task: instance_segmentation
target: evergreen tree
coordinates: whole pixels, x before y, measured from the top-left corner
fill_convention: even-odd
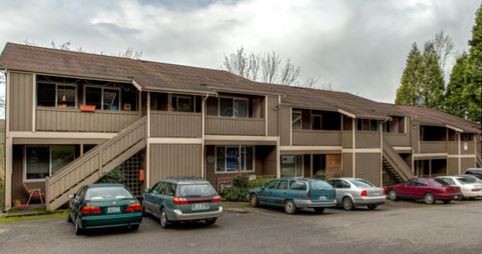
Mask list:
[[[468,110],[468,104],[463,95],[464,93],[464,88],[469,82],[470,77],[469,74],[469,56],[465,52],[458,57],[454,66],[450,77],[450,81],[447,87],[446,95],[445,108],[446,112],[455,115],[462,117],[465,117]]]
[[[419,105],[418,95],[420,90],[420,78],[421,74],[420,70],[422,62],[422,56],[420,51],[418,48],[416,43],[413,43],[410,51],[407,58],[406,65],[401,80],[400,86],[397,91],[395,102],[396,104],[405,105]]]
[[[445,85],[442,71],[439,64],[439,57],[435,49],[433,42],[427,42],[425,45],[424,51],[422,55],[421,74],[421,78],[420,93],[418,97],[419,105],[430,108],[442,108],[443,102],[443,98],[445,89]]]
[[[467,101],[467,117],[473,121],[482,122],[482,102],[481,98],[482,90],[482,3],[476,13],[475,24],[472,31],[472,38],[469,42],[470,47],[469,62],[469,67],[470,79],[468,83],[464,87],[464,97]]]

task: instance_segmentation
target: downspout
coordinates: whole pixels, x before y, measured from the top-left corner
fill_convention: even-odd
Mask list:
[[[201,129],[202,127],[201,144],[202,146],[201,151],[202,155],[201,156],[201,167],[202,173],[201,171],[201,176],[204,180],[206,178],[205,169],[206,171],[205,162],[205,138],[205,126],[206,106],[206,102],[209,96],[209,94],[207,94],[206,97],[203,98],[201,107],[202,115],[202,124]]]

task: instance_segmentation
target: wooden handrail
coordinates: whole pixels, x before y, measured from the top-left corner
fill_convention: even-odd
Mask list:
[[[409,180],[407,179],[413,178],[413,174],[407,164],[389,144],[387,140],[384,137],[383,148],[383,154],[385,158],[400,175],[404,180]]]

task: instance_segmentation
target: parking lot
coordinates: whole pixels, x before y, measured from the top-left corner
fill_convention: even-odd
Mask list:
[[[73,226],[61,219],[4,224],[0,224],[0,239],[1,253],[435,253],[481,253],[482,248],[481,235],[482,224],[481,219],[482,201],[459,201],[447,205],[437,204],[432,206],[411,202],[399,201],[386,203],[374,211],[361,209],[349,212],[337,209],[327,209],[325,214],[318,215],[306,210],[292,216],[284,214],[282,210],[270,209],[249,209],[248,214],[230,211],[226,212],[216,225],[207,227],[201,224],[186,224],[165,230],[160,228],[159,223],[151,218],[145,218],[138,232],[131,233],[124,230],[108,230],[96,232],[81,236],[74,236]]]

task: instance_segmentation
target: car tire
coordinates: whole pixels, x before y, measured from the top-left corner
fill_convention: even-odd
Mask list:
[[[217,219],[218,218],[214,218],[210,219],[206,219],[205,221],[206,225],[212,225],[216,223]]]
[[[389,199],[393,201],[396,201],[398,198],[397,192],[394,190],[390,190],[388,193]]]
[[[80,219],[78,218],[76,218],[74,224],[74,231],[76,235],[81,235],[85,232],[84,231],[81,227],[80,223]]]
[[[371,205],[367,205],[367,207],[369,210],[373,210],[377,208],[378,206],[379,205],[372,204]]]
[[[167,217],[167,214],[164,208],[161,208],[159,219],[160,225],[163,228],[168,228],[170,225],[171,224]]]
[[[449,204],[452,200],[443,200],[444,205],[445,204]]]
[[[142,211],[141,209],[142,213],[143,218],[144,217],[147,217],[148,214],[147,213],[144,205],[143,203],[141,207]]]
[[[291,200],[287,200],[285,203],[284,207],[285,213],[289,214],[291,215],[296,213],[297,209],[295,203]]]
[[[344,199],[343,197],[342,203],[343,209],[347,211],[350,211],[354,209],[354,204],[351,198],[349,197],[345,197]]]
[[[137,231],[138,231],[140,225],[138,224],[136,225],[130,225],[129,227],[130,231],[134,231],[132,232]]]
[[[250,205],[253,207],[257,207],[259,206],[259,202],[256,194],[251,194],[250,197]]]
[[[73,221],[71,217],[71,215],[69,212],[67,216],[67,221],[68,223],[72,223]]]
[[[317,207],[318,208],[314,208],[315,212],[315,213],[320,214],[322,214],[324,212],[325,208],[321,208]]]
[[[434,204],[435,202],[435,200],[432,194],[430,193],[425,193],[424,198],[424,202],[427,204]]]

